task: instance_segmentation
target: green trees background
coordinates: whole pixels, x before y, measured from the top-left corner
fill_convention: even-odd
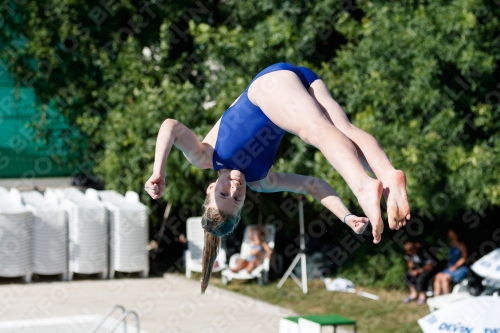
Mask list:
[[[105,180],[108,189],[140,191],[151,173],[157,129],[165,118],[176,118],[194,130],[201,139],[257,73],[270,64],[282,61],[308,66],[320,75],[353,122],[375,136],[386,150],[394,165],[407,173],[410,198],[414,215],[456,217],[461,212],[469,210],[480,212],[500,206],[500,2],[483,0],[387,1],[348,1],[326,0],[302,1],[161,1],[105,0],[97,1],[49,0],[27,1],[8,1],[1,11],[0,57],[20,84],[31,86],[39,97],[40,113],[53,104],[87,137],[87,160],[81,171],[95,174]],[[282,143],[275,170],[313,175],[328,180],[347,203],[355,207],[355,200],[343,181],[319,152],[289,134]],[[164,198],[175,205],[200,205],[204,186],[215,177],[215,172],[194,169],[176,149],[168,160],[167,171],[168,186]],[[284,216],[270,199],[258,203],[260,214]],[[249,208],[245,214],[256,217],[257,211]],[[46,140],[50,140],[51,132],[45,131]]]

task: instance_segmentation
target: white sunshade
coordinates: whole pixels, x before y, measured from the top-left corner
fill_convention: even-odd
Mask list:
[[[418,320],[418,322],[424,333],[460,332],[467,333],[477,333],[475,332],[487,333],[500,332],[500,297],[481,296],[479,297],[474,297],[455,302],[424,317]]]
[[[477,274],[482,277],[500,281],[500,248],[499,248],[482,257],[471,266],[471,269]]]

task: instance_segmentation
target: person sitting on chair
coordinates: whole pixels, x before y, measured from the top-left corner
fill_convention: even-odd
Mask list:
[[[270,258],[273,252],[271,248],[264,242],[265,232],[262,227],[254,227],[249,229],[248,234],[249,241],[250,245],[250,252],[248,256],[244,259],[240,259],[236,261],[236,267],[230,270],[235,273],[236,273],[246,268],[246,272],[249,274],[258,266],[263,262],[264,258]]]
[[[404,245],[405,253],[404,257],[407,261],[408,270],[404,277],[404,281],[410,290],[410,295],[402,301],[408,303],[418,299],[417,304],[422,305],[426,303],[426,289],[427,291],[429,281],[436,266],[436,262],[434,260],[424,249],[419,242],[406,241]]]
[[[434,282],[434,296],[438,296],[442,294],[450,294],[450,282],[458,283],[466,277],[468,272],[468,268],[465,264],[468,258],[468,251],[465,243],[459,239],[457,232],[449,228],[448,235],[450,242],[448,265],[446,269],[436,275]]]

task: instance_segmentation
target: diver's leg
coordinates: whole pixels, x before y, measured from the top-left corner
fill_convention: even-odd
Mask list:
[[[274,124],[287,131],[297,135],[306,142],[320,149],[323,154],[329,162],[341,175],[355,194],[362,208],[372,224],[373,228],[374,242],[378,243],[383,229],[383,224],[380,209],[380,199],[382,195],[382,183],[368,176],[359,160],[356,149],[350,139],[329,122],[322,112],[313,97],[308,94],[297,75],[290,71],[283,70],[265,74],[254,81],[249,88],[249,98],[254,104],[258,105]]]
[[[373,136],[351,124],[345,113],[340,106],[332,97],[328,89],[322,80],[316,80],[311,85],[308,92],[313,96],[329,120],[342,132],[349,138],[350,138],[361,152],[371,169],[378,179],[382,181],[384,188],[384,195],[387,203],[388,221],[391,229],[398,228],[406,224],[405,219],[410,219],[410,208],[407,197],[406,188],[406,177],[403,171],[395,169],[390,162],[382,147]]]

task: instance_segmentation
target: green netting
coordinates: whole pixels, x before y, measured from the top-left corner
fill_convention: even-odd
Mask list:
[[[9,77],[8,73],[0,67],[0,178],[37,177],[57,177],[68,176],[78,173],[83,160],[83,154],[85,146],[85,140],[78,129],[70,127],[66,119],[53,108],[44,114],[44,121],[42,121],[41,113],[35,104],[35,96],[32,90],[25,88],[17,88],[15,82]],[[50,141],[43,141],[38,138],[36,128],[37,124],[45,132],[51,132]]]

